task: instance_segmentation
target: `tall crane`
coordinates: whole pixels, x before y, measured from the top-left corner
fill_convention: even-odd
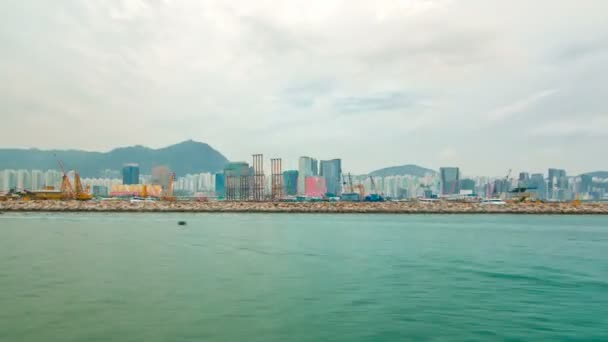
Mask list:
[[[377,191],[376,185],[374,179],[370,174],[369,177],[371,184],[371,193],[367,196],[365,197],[365,201],[372,202],[383,202],[384,200],[383,196],[379,195]]]
[[[62,181],[61,188],[60,190],[64,199],[72,199],[75,197],[75,193],[71,183],[67,174],[65,171],[64,165],[62,161],[58,159],[57,160],[57,161],[62,173]]]
[[[353,183],[351,174],[349,172],[348,174],[348,189],[350,193],[353,193],[354,191]]]
[[[62,179],[61,190],[62,196],[60,196],[64,199],[88,200],[92,199],[92,195],[89,193],[89,189],[83,187],[79,173],[75,171],[74,179],[74,183],[75,187],[73,187],[67,174],[63,163],[60,159],[56,159],[63,174]]]

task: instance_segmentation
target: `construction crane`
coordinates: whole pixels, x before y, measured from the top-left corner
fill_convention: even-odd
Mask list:
[[[61,192],[61,199],[89,200],[93,198],[89,191],[88,187],[85,189],[82,184],[80,176],[78,172],[75,172],[74,179],[75,187],[73,187],[67,174],[63,162],[57,158],[58,163],[63,175],[62,177]]]
[[[58,164],[62,173],[62,182],[60,190],[62,195],[63,200],[64,199],[73,199],[75,196],[74,190],[67,174],[63,163],[61,160],[57,159]]]
[[[353,184],[352,177],[350,173],[348,173],[348,189],[350,193],[354,193],[354,189]]]
[[[371,192],[369,195],[365,196],[365,201],[372,202],[383,202],[384,200],[383,196],[379,195],[377,191],[376,185],[374,179],[370,174],[369,178],[371,182]]]

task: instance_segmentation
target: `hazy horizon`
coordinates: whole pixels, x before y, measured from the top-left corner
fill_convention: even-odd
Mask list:
[[[0,86],[1,123],[0,148],[76,149],[104,152],[120,147],[140,145],[157,149],[190,139],[206,143],[232,160],[250,161],[253,153],[286,159],[285,168],[293,168],[301,154],[321,159],[342,158],[344,169],[359,173],[396,165],[413,164],[437,170],[440,166],[457,166],[467,175],[505,175],[507,170],[545,173],[549,167],[563,168],[571,175],[608,169],[604,148],[608,143],[608,111],[604,102],[608,95],[608,2],[598,0],[554,1],[413,0],[364,2],[330,1],[256,1],[237,3],[157,0],[45,2],[26,0],[0,3],[0,68],[5,80]]]

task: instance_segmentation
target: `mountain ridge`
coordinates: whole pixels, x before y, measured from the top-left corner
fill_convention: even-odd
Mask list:
[[[222,170],[228,160],[225,156],[206,143],[187,140],[176,144],[156,149],[140,145],[122,147],[118,147],[106,152],[96,152],[73,149],[59,150],[42,150],[37,148],[23,149],[0,149],[0,169],[36,169],[45,170],[58,168],[57,160],[62,160],[67,168],[76,170],[84,177],[99,177],[101,172],[107,169],[120,170],[125,163],[138,163],[142,174],[149,174],[153,167],[163,165],[169,167],[178,177],[189,173],[216,172]]]
[[[437,171],[412,164],[404,164],[406,165],[393,166],[380,169],[370,172],[369,175],[375,177],[401,176],[406,175],[421,177],[425,176],[427,174],[437,174]]]

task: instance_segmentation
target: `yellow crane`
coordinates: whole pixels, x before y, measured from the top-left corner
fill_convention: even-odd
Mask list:
[[[85,189],[82,184],[80,176],[78,172],[75,172],[74,179],[75,187],[73,187],[68,176],[66,172],[62,161],[58,159],[58,163],[63,174],[61,188],[61,198],[69,200],[88,200],[92,199],[92,195],[89,193],[89,189],[88,187]]]

